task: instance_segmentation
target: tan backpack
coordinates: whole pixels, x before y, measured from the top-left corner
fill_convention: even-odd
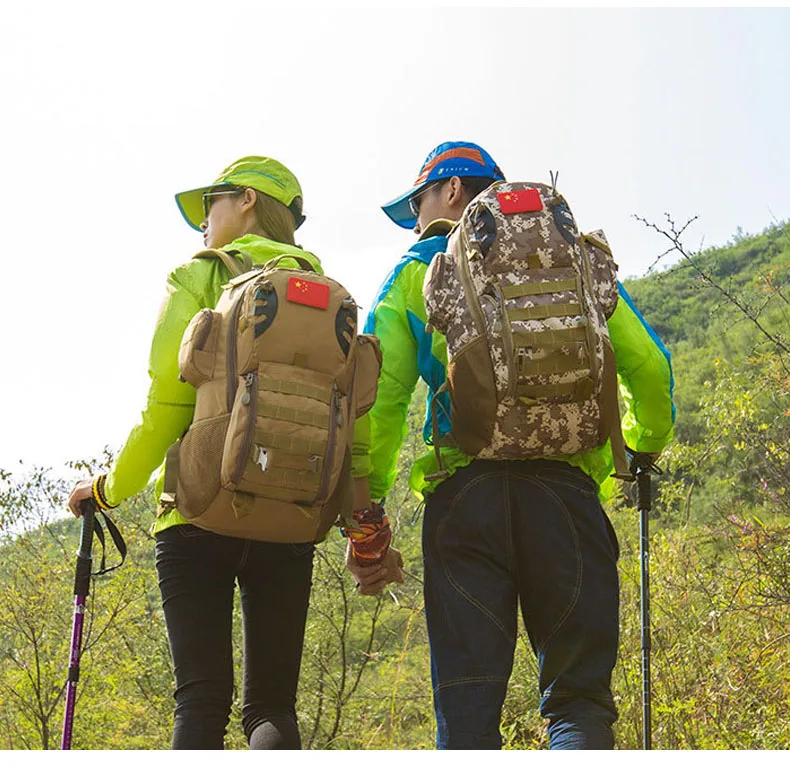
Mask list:
[[[555,188],[543,184],[498,182],[472,200],[450,235],[447,252],[436,255],[426,276],[424,291],[429,325],[446,336],[448,356],[447,380],[442,388],[450,392],[452,443],[471,455],[492,460],[568,456],[594,448],[611,438],[617,476],[631,479],[626,460],[618,410],[616,368],[606,321],[613,313],[618,300],[617,267],[602,231],[580,235],[568,204]],[[439,459],[437,418],[434,413],[434,445]]]
[[[339,518],[352,526],[353,496],[351,452],[355,419],[374,405],[381,360],[378,338],[357,333],[357,305],[346,289],[329,277],[315,273],[309,261],[287,254],[231,279],[214,310],[205,308],[190,321],[180,346],[179,363],[182,378],[198,389],[193,422],[184,436],[169,452],[160,510],[174,507],[194,525],[223,534],[259,540],[292,543],[320,540]],[[215,255],[238,272],[237,264],[221,250],[199,254],[200,258]],[[282,258],[295,259],[303,269],[279,268]]]

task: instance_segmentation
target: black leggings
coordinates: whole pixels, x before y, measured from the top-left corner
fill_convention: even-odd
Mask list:
[[[222,749],[231,706],[233,690],[232,617],[235,582],[239,583],[243,621],[244,655],[242,725],[251,748],[299,749],[301,745],[296,718],[295,703],[311,584],[314,544],[270,544],[215,534],[190,525],[177,525],[156,534],[156,564],[176,681],[173,749]]]

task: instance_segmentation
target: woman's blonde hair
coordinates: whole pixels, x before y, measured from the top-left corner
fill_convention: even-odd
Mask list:
[[[295,234],[296,223],[292,211],[282,203],[262,192],[256,190],[256,200],[254,210],[257,223],[270,239],[291,245],[295,244]],[[296,198],[301,208],[301,198]]]

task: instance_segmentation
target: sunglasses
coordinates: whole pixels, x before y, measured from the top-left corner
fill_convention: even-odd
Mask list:
[[[419,215],[420,206],[422,197],[429,191],[443,183],[447,179],[441,179],[432,183],[427,186],[417,194],[408,200],[409,208],[413,216],[417,218]]]
[[[229,195],[235,195],[243,193],[245,189],[232,189],[230,190],[226,190],[210,191],[203,193],[202,198],[203,213],[206,218],[208,217],[211,206],[213,204],[214,198]]]

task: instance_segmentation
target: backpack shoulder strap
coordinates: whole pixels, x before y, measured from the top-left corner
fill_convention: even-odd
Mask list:
[[[238,276],[252,269],[253,263],[249,255],[239,250],[225,251],[218,249],[208,249],[196,253],[192,258],[215,258],[220,260],[230,272],[232,277]],[[238,258],[242,259],[240,264]]]
[[[633,481],[634,477],[629,467],[626,455],[626,447],[623,435],[617,397],[618,389],[615,354],[610,341],[607,337],[604,341],[604,376],[602,398],[602,415],[604,431],[608,431],[614,466],[614,472],[612,476],[625,481]]]
[[[457,224],[458,223],[448,219],[439,218],[429,223],[425,229],[419,236],[418,241],[421,241],[435,236],[448,235]]]

